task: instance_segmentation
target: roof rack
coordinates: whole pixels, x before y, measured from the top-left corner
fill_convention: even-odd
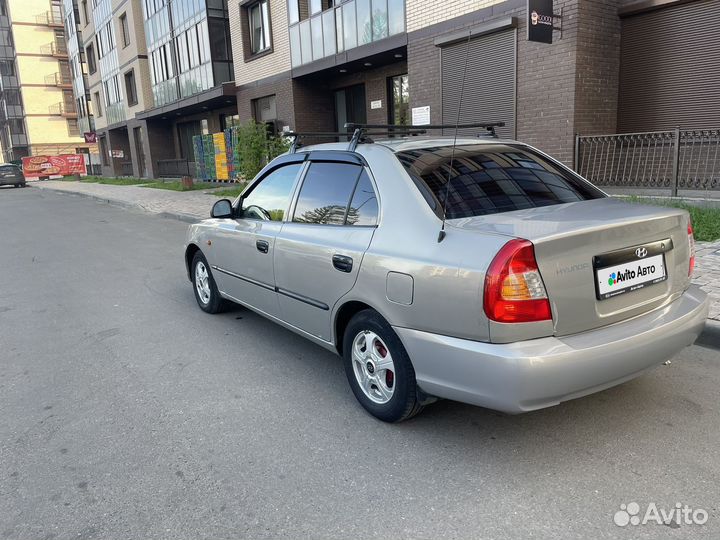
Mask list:
[[[388,135],[395,135],[414,136],[426,134],[427,130],[438,129],[456,129],[485,128],[490,136],[497,138],[495,128],[505,126],[505,122],[484,122],[482,123],[448,124],[412,125],[382,124],[369,124],[347,123],[343,126],[349,131],[343,132],[314,132],[302,133],[291,131],[283,132],[282,136],[293,138],[289,152],[294,154],[301,145],[301,140],[305,138],[351,137],[348,146],[348,151],[355,151],[359,143],[373,143],[371,136]],[[368,131],[370,130],[382,130],[380,131]]]
[[[347,137],[350,137],[348,148],[349,151],[354,151],[359,143],[373,143],[372,136],[400,134],[412,136],[422,135],[426,133],[426,129],[414,128],[408,128],[405,126],[400,126],[404,129],[395,130],[377,131],[368,131],[358,128],[353,131],[341,132],[312,132],[302,133],[291,131],[283,132],[281,136],[290,137],[293,139],[288,153],[295,153],[302,145],[302,139],[307,138]]]

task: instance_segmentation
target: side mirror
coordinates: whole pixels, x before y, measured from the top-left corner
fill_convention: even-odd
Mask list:
[[[220,219],[231,218],[233,217],[233,213],[232,202],[227,199],[221,199],[214,204],[211,211],[211,217]]]

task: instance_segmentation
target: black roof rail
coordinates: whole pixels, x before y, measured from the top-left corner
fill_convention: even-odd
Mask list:
[[[497,138],[497,134],[494,128],[506,126],[504,122],[480,122],[478,123],[469,123],[454,125],[456,124],[438,124],[420,125],[372,124],[346,123],[344,127],[348,129],[358,130],[379,129],[387,130],[391,133],[397,134],[401,134],[415,130],[450,129],[456,129],[483,128],[487,130],[492,136]]]
[[[292,131],[282,132],[281,136],[293,138],[289,152],[294,153],[302,146],[301,141],[306,138],[350,137],[348,148],[349,151],[355,151],[358,143],[373,143],[371,136],[391,135],[395,135],[399,134],[415,136],[425,134],[427,129],[421,128],[409,128],[398,130],[374,131],[368,131],[359,128],[353,131],[341,132],[305,132],[301,133]]]
[[[293,139],[288,153],[295,153],[300,146],[301,139],[306,138],[315,138],[338,137],[349,137],[353,134],[350,132],[305,132],[303,133],[291,131],[287,131],[280,134],[285,137],[290,137]]]

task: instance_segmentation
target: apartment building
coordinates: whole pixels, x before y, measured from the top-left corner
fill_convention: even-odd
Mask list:
[[[181,174],[188,172],[188,162],[193,160],[192,136],[216,131],[236,118],[232,55],[226,2],[221,0],[76,0],[78,8],[88,79],[89,114],[93,120],[99,146],[103,174],[157,177],[167,172]]]
[[[575,134],[608,133],[665,129],[679,126],[689,129],[720,128],[720,45],[715,24],[720,16],[720,0],[553,0],[552,44],[528,40],[528,25],[533,23],[527,0],[455,0],[448,2],[420,0],[231,0],[229,12],[234,57],[238,113],[241,122],[251,118],[302,131],[336,131],[347,121],[378,123],[403,123],[410,122],[455,123],[462,93],[461,121],[504,121],[500,134],[530,142],[572,165]]]
[[[3,161],[13,161],[29,155],[52,155],[64,153],[91,152],[92,145],[84,143],[77,121],[78,114],[73,94],[73,78],[70,64],[60,0],[0,0],[0,143]]]

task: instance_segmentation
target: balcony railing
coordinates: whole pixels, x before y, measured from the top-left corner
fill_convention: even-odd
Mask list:
[[[62,88],[72,88],[72,80],[70,74],[66,73],[56,72],[45,77],[45,82],[49,85],[53,85]]]
[[[54,41],[44,45],[40,46],[41,53],[47,55],[51,55],[60,58],[66,58],[68,54],[66,43],[58,41]]]
[[[75,106],[71,104],[68,104],[61,102],[54,104],[49,107],[49,114],[54,115],[62,116],[68,118],[77,118],[77,111]]]
[[[302,65],[401,33],[405,32],[405,0],[351,0],[335,7],[316,14],[307,19],[289,26],[292,67],[296,67]]]
[[[61,13],[59,9],[55,10],[49,11],[36,16],[36,23],[54,27],[63,27],[64,24]]]

